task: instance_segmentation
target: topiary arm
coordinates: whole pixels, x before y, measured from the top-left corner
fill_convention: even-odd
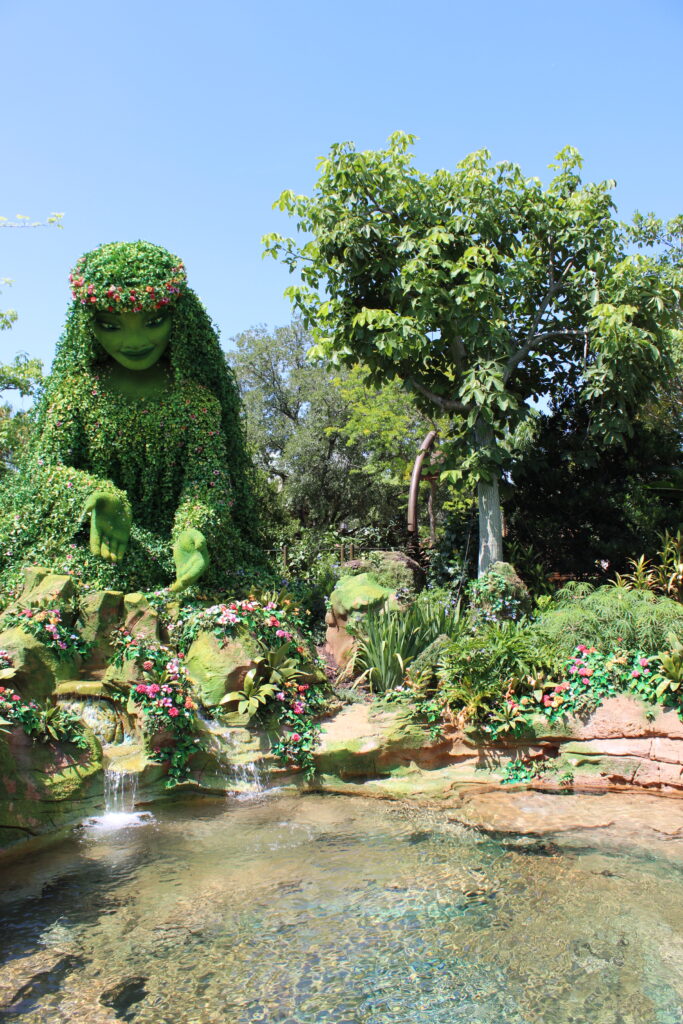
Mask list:
[[[127,494],[109,480],[99,478],[79,467],[89,461],[86,435],[78,411],[84,396],[79,396],[79,382],[72,380],[62,393],[54,396],[40,420],[33,459],[38,473],[45,476],[45,484],[54,495],[56,524],[71,535],[75,534],[87,514],[91,516],[90,549],[93,553],[113,562],[121,561],[127,547],[132,519],[131,507]],[[57,513],[64,504],[68,505],[65,517]]]
[[[219,402],[202,388],[196,388],[185,400],[186,438],[183,488],[173,527],[174,555],[178,569],[178,578],[174,587],[181,590],[181,576],[194,576],[189,582],[194,582],[208,566],[213,551],[217,550],[220,543],[222,530],[229,519],[232,502],[231,488],[226,465],[227,459],[221,432],[221,416]]]

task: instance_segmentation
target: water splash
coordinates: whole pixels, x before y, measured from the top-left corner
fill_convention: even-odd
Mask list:
[[[86,823],[87,827],[96,831],[108,831],[151,823],[154,819],[152,813],[135,811],[138,782],[138,773],[117,771],[110,768],[104,770],[104,787],[105,811],[103,815],[91,818]]]

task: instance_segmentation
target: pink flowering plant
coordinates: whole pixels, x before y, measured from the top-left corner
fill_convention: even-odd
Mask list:
[[[566,715],[585,716],[595,711],[604,700],[625,692],[631,692],[651,702],[659,702],[666,688],[660,688],[665,679],[660,656],[639,650],[633,651],[620,649],[604,654],[595,648],[581,644],[576,649],[573,656],[564,666],[559,678],[533,688],[532,692],[519,698],[518,707],[524,713],[541,711],[550,721],[555,721]]]
[[[77,715],[60,706],[50,705],[41,706],[34,701],[27,701],[12,689],[0,686],[0,731],[7,731],[7,727],[20,726],[26,734],[35,740],[46,742],[53,741],[70,743],[82,749],[87,749],[89,745],[85,733],[83,725]]]
[[[286,680],[275,692],[273,699],[269,703],[273,719],[277,726],[277,734],[271,740],[272,751],[284,765],[290,765],[300,768],[309,779],[315,772],[313,752],[319,735],[319,730],[316,720],[324,708],[325,702],[320,684],[322,673],[315,676],[299,675]]]
[[[144,718],[144,733],[149,753],[158,761],[168,761],[168,775],[167,786],[172,787],[188,778],[190,757],[202,746],[197,734],[198,706],[192,698],[185,668],[177,657],[169,657],[161,671],[153,659],[148,659],[142,664],[144,680],[131,689],[131,701],[142,710]]]
[[[319,731],[316,721],[326,703],[320,683],[324,680],[324,672],[311,665],[302,665],[292,642],[286,642],[274,651],[265,650],[264,655],[246,675],[243,692],[226,695],[223,702],[238,701],[238,710],[258,715],[271,734],[271,749],[284,765],[290,765],[303,769],[308,778],[314,774],[313,752]]]
[[[55,608],[35,609],[28,608],[17,611],[6,612],[2,617],[2,629],[19,627],[34,636],[55,652],[59,658],[68,659],[88,654],[90,647],[83,639],[77,627],[69,624],[71,615],[66,609]]]
[[[304,612],[289,599],[261,601],[249,596],[247,599],[218,604],[196,611],[177,623],[174,630],[179,647],[186,650],[201,630],[210,631],[223,642],[242,633],[247,633],[269,648],[277,648],[291,641],[299,654],[306,655],[306,647],[310,640],[310,625]]]
[[[116,667],[122,667],[125,661],[135,661],[140,668],[147,672],[154,670],[163,671],[166,664],[177,655],[171,646],[150,640],[142,634],[136,634],[124,627],[111,632],[110,641],[115,651],[112,662]]]
[[[198,714],[196,708],[182,707],[182,695],[189,694],[189,681],[182,662],[194,639],[203,631],[212,633],[223,644],[244,634],[256,639],[263,650],[263,655],[245,679],[243,691],[226,695],[222,703],[224,711],[255,717],[271,732],[273,750],[283,763],[297,766],[310,775],[313,770],[313,751],[317,734],[316,720],[325,704],[321,683],[326,678],[313,651],[307,617],[292,600],[260,600],[253,597],[199,608],[186,606],[175,621],[166,621],[170,645],[153,642],[122,628],[111,635],[116,651],[113,663],[121,665],[127,660],[134,660],[145,676],[145,683],[133,688],[132,697],[149,717],[151,726],[173,730],[180,763],[177,767],[172,760],[169,776],[172,782],[187,777],[187,761],[197,746],[196,738],[187,739],[184,721]],[[172,680],[164,679],[164,685],[182,688],[178,699],[166,693],[166,702],[161,700],[161,676],[169,672],[169,664],[174,666]],[[180,707],[181,715],[174,713]]]

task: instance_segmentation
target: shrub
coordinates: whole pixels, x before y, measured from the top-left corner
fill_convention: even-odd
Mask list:
[[[495,562],[487,572],[469,584],[467,591],[470,607],[469,611],[471,620],[475,623],[489,623],[505,621],[518,621],[531,613],[531,600],[528,590],[511,565],[503,562]]]
[[[683,606],[667,597],[659,596],[649,591],[606,586],[595,589],[588,584],[573,583],[564,587],[549,604],[533,626],[533,630],[541,644],[553,649],[559,658],[570,658],[578,644],[584,644],[605,653],[619,649],[657,651],[669,645],[669,638],[683,639]]]
[[[536,679],[553,671],[558,666],[554,654],[532,630],[528,623],[503,622],[489,624],[463,634],[451,643],[442,656],[439,672],[440,679],[439,694],[444,706],[455,712],[465,711],[467,717],[481,722],[492,708],[509,694],[524,687],[529,679]]]

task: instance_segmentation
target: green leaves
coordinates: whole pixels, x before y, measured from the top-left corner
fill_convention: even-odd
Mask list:
[[[448,408],[464,419],[456,423],[467,449],[476,447],[474,429],[483,416],[491,426],[498,447],[524,417],[531,399],[577,382],[595,408],[590,428],[609,445],[625,437],[641,390],[667,371],[668,353],[681,320],[683,218],[664,225],[651,216],[638,218],[631,229],[614,220],[613,182],[582,183],[580,154],[570,146],[561,150],[551,167],[555,173],[547,187],[512,163],[492,165],[486,149],[466,156],[453,171],[440,170],[430,176],[415,170],[411,157],[412,136],[393,134],[384,150],[358,153],[350,142],[336,145],[319,165],[320,176],[311,197],[282,193],[280,207],[296,217],[298,230],[313,237],[300,246],[291,239],[267,235],[265,248],[302,277],[303,286],[289,290],[290,298],[315,333],[315,357],[337,364],[365,366],[375,383],[396,377],[404,381],[424,410]],[[664,246],[664,254],[631,254],[633,243],[646,250]]]

